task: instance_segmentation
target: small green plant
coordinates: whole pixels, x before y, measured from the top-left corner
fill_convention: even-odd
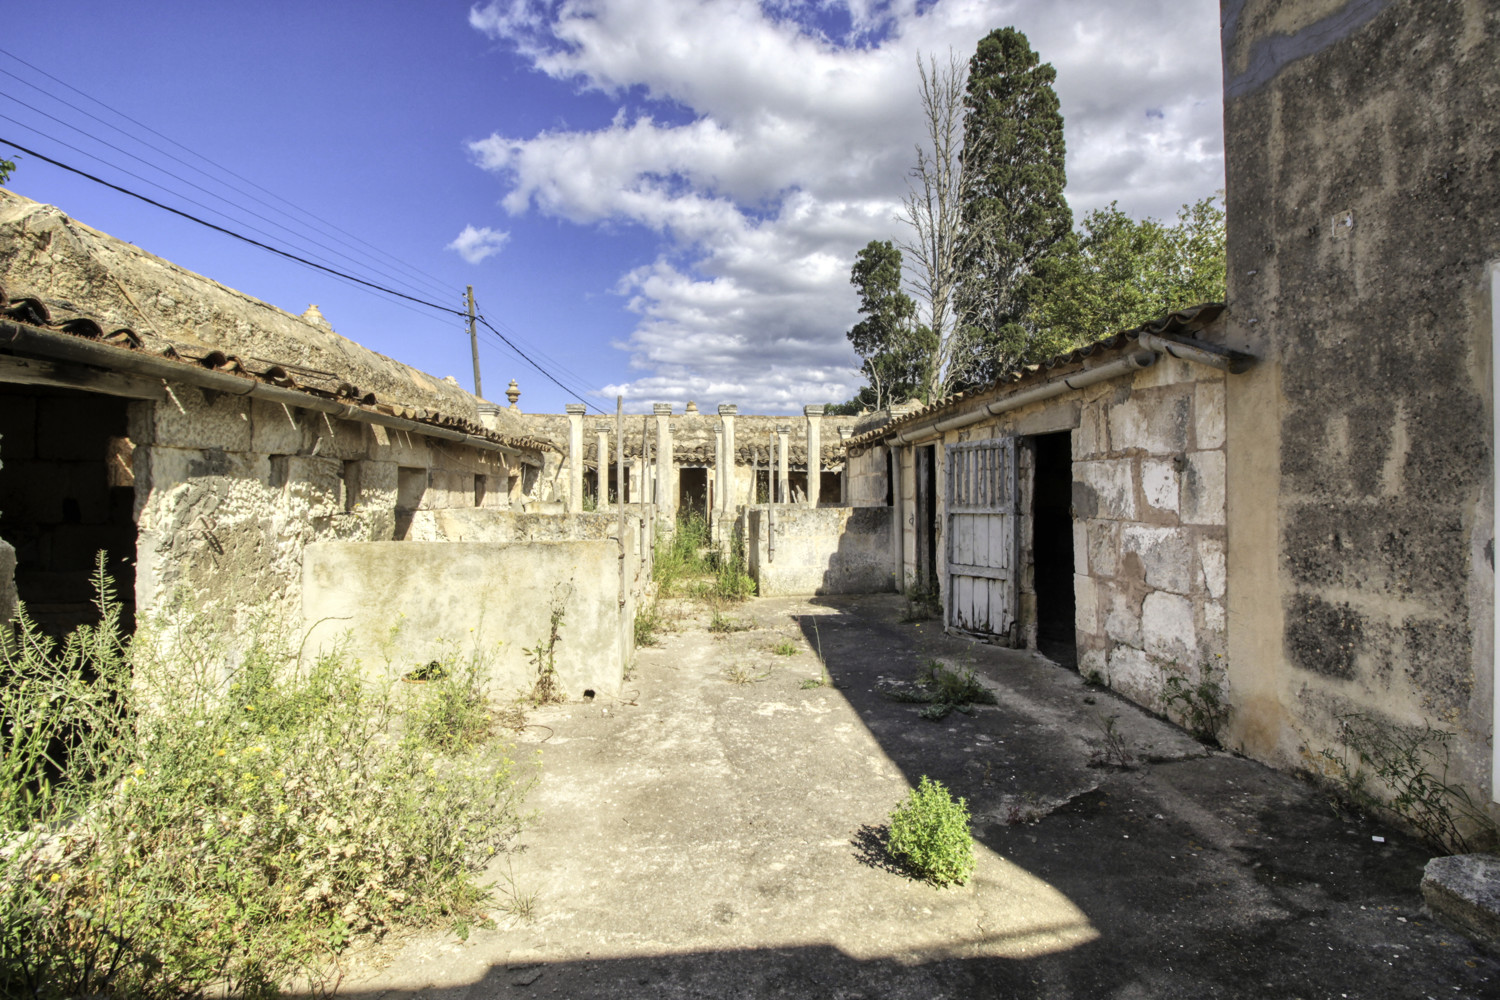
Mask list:
[[[1174,668],[1170,669],[1165,681],[1163,698],[1168,714],[1180,719],[1197,738],[1213,745],[1218,745],[1218,733],[1228,720],[1230,710],[1222,685],[1211,666],[1205,664],[1200,669],[1197,682],[1190,681],[1184,673]]]
[[[935,583],[914,583],[907,584],[904,594],[906,608],[901,618],[902,622],[914,622],[940,618],[942,611],[939,590]]]
[[[828,682],[826,676],[807,678],[800,683],[799,688],[803,690],[808,690],[817,689],[825,686]]]
[[[878,690],[886,697],[895,701],[921,703],[926,706],[919,712],[920,717],[938,722],[955,709],[968,712],[973,704],[996,705],[996,697],[980,683],[971,666],[952,669],[938,660],[931,660],[911,682],[887,681],[879,683]]]
[[[770,676],[770,671],[758,673],[742,664],[736,663],[725,668],[724,672],[726,678],[729,682],[738,686],[743,686],[759,682]]]
[[[708,628],[709,632],[720,635],[749,630],[752,627],[750,623],[729,617],[723,614],[719,608],[714,607]]]
[[[964,884],[972,873],[975,865],[969,813],[965,798],[954,799],[946,787],[924,775],[905,801],[897,805],[890,818],[886,847],[892,857],[908,866],[917,875],[940,887],[953,883]]]
[[[1125,769],[1133,767],[1135,759],[1118,728],[1117,715],[1095,717],[1101,733],[1100,745],[1091,752],[1089,764],[1095,767],[1114,767]]]
[[[799,649],[795,643],[788,639],[784,639],[773,647],[772,651],[775,655],[784,656],[792,656],[798,653]]]
[[[463,657],[454,646],[447,650],[444,659],[432,661],[414,673],[421,673],[424,683],[419,694],[409,699],[405,711],[406,725],[433,746],[447,752],[462,751],[477,745],[489,737],[495,724],[496,713],[487,690],[486,670],[487,660],[476,650]],[[409,673],[405,679],[414,679]]]
[[[669,537],[657,536],[652,575],[664,596],[678,593],[689,587],[691,580],[713,574],[716,566],[709,554],[709,525],[702,515],[694,512],[687,512],[680,515],[673,531]]]
[[[665,623],[657,601],[653,601],[637,611],[633,627],[636,646],[656,646],[661,640],[661,634],[665,629]]]
[[[1405,727],[1358,712],[1340,717],[1341,742],[1354,756],[1352,763],[1347,752],[1324,748],[1319,754],[1330,763],[1343,792],[1356,806],[1373,811],[1389,811],[1406,822],[1434,847],[1453,853],[1469,853],[1473,846],[1467,831],[1483,831],[1493,840],[1494,826],[1464,787],[1448,780],[1453,733],[1435,728],[1425,719],[1421,727]]]
[[[550,615],[549,636],[538,641],[537,645],[523,650],[535,665],[536,673],[531,691],[525,695],[525,700],[536,706],[563,702],[567,699],[557,675],[555,647],[560,639],[560,629],[564,623],[564,602],[560,599],[554,599]]]

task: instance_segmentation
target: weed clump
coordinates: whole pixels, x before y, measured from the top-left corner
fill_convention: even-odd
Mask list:
[[[953,669],[934,659],[919,672],[915,679],[908,682],[884,680],[877,685],[881,694],[894,701],[920,703],[926,706],[919,713],[922,718],[938,722],[955,709],[966,712],[975,704],[996,705],[995,695],[980,683],[971,666]]]
[[[1179,670],[1171,670],[1165,680],[1163,699],[1169,714],[1175,715],[1195,737],[1214,746],[1218,746],[1218,733],[1229,719],[1229,705],[1222,685],[1211,666],[1205,663],[1200,669],[1199,678],[1195,683]]]
[[[916,875],[940,887],[951,883],[962,884],[968,880],[975,866],[969,813],[965,798],[954,799],[946,787],[924,775],[905,801],[897,805],[890,817],[886,846],[892,857],[908,866]]]
[[[527,781],[518,777],[504,745],[491,739],[480,669],[450,656],[445,676],[408,686],[395,677],[374,683],[339,648],[304,660],[269,616],[230,637],[219,632],[215,614],[179,601],[127,641],[120,632],[120,608],[101,569],[96,579],[101,625],[80,627],[60,645],[45,637],[22,607],[14,641],[0,647],[7,682],[0,686],[0,731],[5,742],[0,783],[0,995],[51,998],[80,996],[173,997],[218,994],[268,997],[292,979],[325,984],[331,962],[356,932],[442,919],[458,922],[480,916],[486,893],[477,876],[517,831]]]
[[[1473,848],[1470,833],[1479,831],[1482,839],[1494,840],[1494,825],[1464,787],[1449,780],[1452,732],[1441,730],[1424,721],[1421,727],[1404,727],[1361,713],[1340,716],[1341,738],[1348,752],[1324,748],[1320,754],[1332,767],[1334,777],[1346,797],[1357,807],[1375,812],[1389,811],[1407,823],[1432,846],[1453,853],[1469,853]]]

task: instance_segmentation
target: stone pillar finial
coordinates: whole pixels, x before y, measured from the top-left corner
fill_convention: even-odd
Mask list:
[[[505,394],[509,403],[509,409],[519,411],[518,402],[521,394],[516,379],[511,379]]]
[[[806,421],[806,469],[807,485],[806,489],[807,505],[814,508],[819,505],[821,492],[821,422],[824,411],[824,405],[808,405],[803,408]]]
[[[684,412],[685,415],[698,415],[700,412],[695,402],[690,400],[686,404]]]
[[[567,403],[565,407],[569,424],[569,449],[568,453],[569,469],[569,493],[567,499],[567,510],[571,515],[582,512],[583,493],[583,418],[587,408],[583,403]]]

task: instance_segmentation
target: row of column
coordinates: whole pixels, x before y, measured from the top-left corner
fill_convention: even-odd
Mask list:
[[[734,484],[736,464],[735,422],[738,412],[737,404],[719,404],[718,409],[720,420],[715,432],[715,510],[731,513],[736,505]],[[675,467],[670,420],[672,404],[658,403],[652,405],[656,423],[654,494],[656,502],[668,516],[678,506],[674,495]],[[583,500],[583,421],[587,407],[580,403],[570,403],[565,406],[569,421],[569,472],[568,513],[581,513]],[[807,506],[817,507],[820,499],[821,475],[821,420],[824,410],[822,405],[804,406],[807,448]],[[789,442],[791,426],[777,426],[777,495],[783,503],[790,494],[789,467]],[[607,424],[600,424],[597,441],[600,473],[600,510],[607,505],[608,487],[604,480],[608,468],[609,434]],[[638,456],[635,482],[640,483],[644,494],[648,470]],[[752,480],[749,499],[753,503],[755,484]]]

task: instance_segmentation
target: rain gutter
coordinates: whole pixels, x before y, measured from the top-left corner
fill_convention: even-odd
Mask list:
[[[524,464],[540,466],[542,462],[518,449],[478,436],[375,411],[366,408],[154,356],[10,322],[0,320],[0,346],[23,355],[78,363],[186,384],[231,395],[242,396],[329,415],[339,419],[361,422],[465,445],[480,450],[501,453],[518,459]]]
[[[1136,342],[1146,350],[1136,350],[1110,362],[1047,381],[1039,385],[1014,392],[976,409],[945,418],[927,420],[884,437],[887,442],[906,444],[977,423],[996,415],[1142,370],[1153,365],[1163,353],[1182,360],[1214,368],[1229,373],[1239,373],[1247,370],[1253,359],[1246,355],[1199,341],[1141,333]]]

